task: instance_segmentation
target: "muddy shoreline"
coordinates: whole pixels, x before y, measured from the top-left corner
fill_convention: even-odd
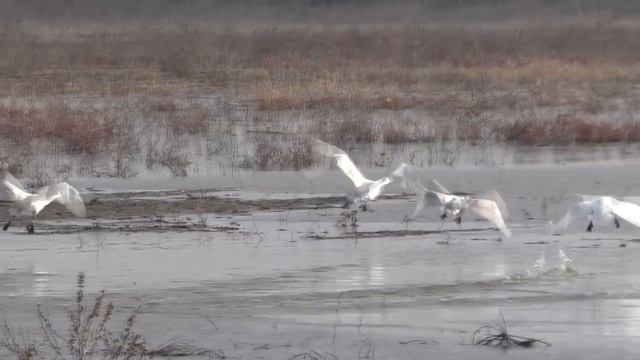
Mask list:
[[[120,197],[121,194],[115,194],[110,196],[95,198],[86,203],[87,213],[87,219],[98,219],[121,220],[142,217],[166,217],[199,214],[231,214],[244,215],[259,211],[277,211],[311,209],[322,209],[340,207],[344,204],[345,198],[339,196],[296,199],[264,199],[248,200],[218,197],[213,196],[195,197],[188,194],[183,199],[169,200],[160,198],[153,200],[130,198],[129,199]],[[38,215],[37,219],[45,220],[64,219],[72,216],[62,205],[53,204],[46,208]],[[0,211],[6,211],[10,204],[0,204]]]

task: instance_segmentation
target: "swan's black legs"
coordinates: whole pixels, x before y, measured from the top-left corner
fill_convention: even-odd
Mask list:
[[[364,203],[360,206],[361,211],[365,212],[368,211],[368,207],[366,202]]]
[[[34,229],[34,222],[36,214],[35,213],[32,215],[32,219],[31,221],[27,226],[27,232],[30,234],[34,234],[35,230]]]
[[[7,231],[10,226],[12,222],[12,219],[11,219],[3,226],[2,230],[3,228],[3,231]]]
[[[441,220],[445,220],[447,218],[447,214],[445,213],[444,213],[440,216]]]
[[[586,230],[587,232],[591,232],[593,228],[593,226],[594,226],[592,221],[591,221],[588,226]]]
[[[456,217],[455,221],[457,224],[461,224],[461,215],[457,217]]]
[[[616,227],[616,228],[620,228],[620,224],[617,218],[615,216],[614,218],[614,223]]]

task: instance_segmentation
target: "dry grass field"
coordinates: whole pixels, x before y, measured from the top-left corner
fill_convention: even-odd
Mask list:
[[[452,140],[530,145],[569,145],[575,143],[627,142],[640,140],[637,116],[640,101],[636,87],[640,74],[640,29],[634,4],[620,1],[607,5],[585,2],[579,8],[565,1],[554,5],[533,1],[495,2],[482,5],[471,0],[454,3],[404,1],[394,6],[378,1],[367,7],[357,2],[262,2],[258,0],[241,5],[218,2],[156,2],[156,6],[128,8],[118,2],[108,11],[97,2],[66,5],[66,11],[51,6],[38,9],[9,1],[3,2],[4,18],[0,27],[0,122],[4,130],[0,137],[18,156],[2,155],[4,163],[18,173],[25,155],[44,150],[79,155],[88,163],[101,156],[116,159],[107,171],[88,164],[78,174],[132,176],[126,165],[132,153],[142,154],[147,165],[159,164],[171,167],[174,175],[186,175],[185,136],[204,136],[210,154],[225,154],[243,167],[263,169],[298,168],[309,161],[285,154],[287,146],[269,142],[274,132],[298,143],[309,137],[320,137],[338,144],[383,142],[389,144],[447,142]],[[229,143],[228,138],[237,126],[254,134],[251,147]]]

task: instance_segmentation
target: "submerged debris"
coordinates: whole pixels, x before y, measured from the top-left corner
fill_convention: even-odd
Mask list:
[[[509,334],[507,324],[501,311],[500,314],[500,321],[498,325],[486,325],[479,328],[474,332],[472,340],[473,345],[490,346],[506,349],[514,347],[522,347],[529,348],[536,345],[551,346],[551,344],[545,341],[538,339]]]
[[[356,227],[358,226],[357,221],[358,223],[358,215],[357,210],[348,210],[350,211],[346,211],[342,212],[341,217],[338,221],[338,225],[344,227]]]
[[[439,344],[435,341],[423,339],[411,339],[413,340],[408,340],[400,341],[399,344],[402,345],[408,345],[413,344],[426,345]]]
[[[147,352],[147,355],[151,357],[181,357],[202,356],[206,356],[212,359],[225,359],[226,357],[222,350],[218,350],[216,351],[197,346],[180,339],[170,340]]]
[[[323,354],[317,352],[312,350],[313,351],[298,354],[291,357],[287,360],[337,360],[338,358],[334,354],[327,352]]]

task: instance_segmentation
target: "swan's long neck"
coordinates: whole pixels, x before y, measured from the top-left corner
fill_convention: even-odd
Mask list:
[[[369,200],[373,200],[379,196],[383,189],[386,185],[392,182],[392,179],[388,177],[383,177],[370,184],[369,189],[367,193],[367,197]]]
[[[27,192],[16,186],[15,185],[8,181],[4,181],[4,185],[8,188],[15,197],[15,201],[20,201],[24,200],[33,195],[33,194]]]
[[[384,186],[392,182],[392,179],[389,177],[384,177],[376,181],[382,185],[380,186]]]

